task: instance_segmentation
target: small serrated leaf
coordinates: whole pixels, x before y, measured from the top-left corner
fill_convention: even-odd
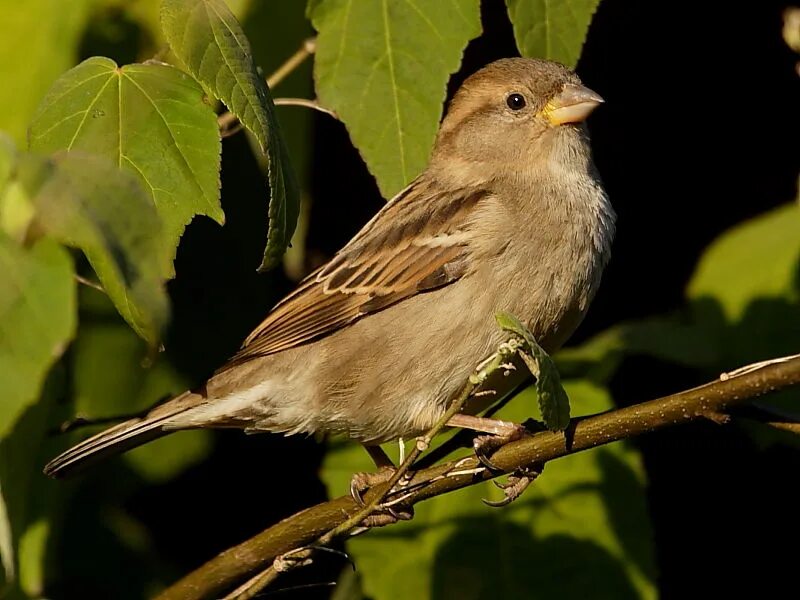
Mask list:
[[[554,362],[547,352],[538,344],[532,334],[517,317],[505,312],[498,312],[494,317],[501,328],[516,334],[524,340],[530,353],[520,351],[520,355],[533,376],[535,380],[541,414],[547,428],[553,431],[562,431],[569,425],[570,417],[570,410],[569,399],[561,383],[560,376]]]
[[[299,211],[299,193],[284,141],[280,131],[272,99],[266,83],[256,68],[249,43],[238,21],[222,0],[163,0],[161,10],[162,27],[173,51],[194,77],[210,90],[213,95],[223,101],[228,108],[256,138],[268,159],[270,192],[268,240],[260,270],[268,269],[278,264],[288,246],[297,223]]]
[[[517,334],[521,338],[530,346],[536,345],[535,339],[529,331],[518,318],[511,314],[503,311],[501,311],[495,314],[495,320],[501,329]]]

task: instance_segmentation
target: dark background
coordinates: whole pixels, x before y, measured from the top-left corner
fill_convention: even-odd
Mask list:
[[[621,320],[673,311],[683,304],[684,287],[704,247],[727,227],[797,197],[800,84],[794,65],[797,58],[783,43],[780,34],[783,2],[644,2],[640,0],[603,0],[591,27],[578,72],[586,84],[608,101],[590,120],[597,164],[620,219],[613,257],[597,299],[573,344]],[[743,429],[701,423],[647,436],[636,442],[644,454],[661,592],[664,598],[774,592],[796,589],[796,552],[788,551],[800,536],[800,520],[795,518],[800,495],[792,481],[800,470],[800,451],[785,446],[762,450]],[[324,449],[313,440],[219,432],[212,457],[167,484],[149,487],[126,497],[126,508],[148,525],[172,578],[288,515],[326,497],[316,473]],[[197,382],[225,360],[265,313],[294,284],[281,274],[255,275],[267,228],[263,180],[243,135],[225,140],[223,155],[223,201],[228,223],[223,229],[202,218],[190,225],[178,252],[177,277],[170,285],[175,317],[166,345],[171,358]],[[342,125],[323,115],[314,116],[309,261],[331,256],[383,204],[376,187]],[[611,383],[616,403],[626,405],[700,383],[709,376],[644,358],[627,359]],[[483,0],[484,35],[469,45],[461,71],[452,78],[451,91],[470,73],[493,59],[518,54],[502,1]],[[52,597],[91,597],[90,583],[78,577],[59,582]],[[324,561],[315,571],[304,571],[302,582],[334,580],[342,561]],[[86,522],[79,512],[68,517],[64,540],[79,537]],[[93,510],[92,497],[104,494],[87,482],[80,489],[87,511]],[[327,597],[329,589],[286,591],[284,597]],[[89,39],[86,52],[115,54]],[[63,561],[81,561],[74,549],[63,549]],[[114,479],[120,487],[136,477],[131,471]],[[119,461],[104,468],[121,469]]]

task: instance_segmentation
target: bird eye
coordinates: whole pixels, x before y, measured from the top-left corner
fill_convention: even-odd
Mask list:
[[[509,108],[516,111],[521,109],[526,106],[526,101],[523,95],[516,93],[512,93],[507,97],[506,102]]]

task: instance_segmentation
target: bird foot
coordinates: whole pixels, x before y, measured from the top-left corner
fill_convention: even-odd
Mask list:
[[[351,495],[357,504],[362,507],[366,506],[363,496],[364,492],[376,485],[384,484],[390,481],[396,471],[396,467],[384,467],[373,473],[360,472],[353,475],[350,484]],[[402,520],[411,520],[414,514],[412,507],[404,508],[379,504],[372,515],[366,517],[362,523],[363,527],[378,527],[392,524]],[[387,496],[398,488],[394,488],[386,493]],[[397,485],[402,485],[402,481]]]
[[[528,433],[523,425],[517,425],[514,428],[500,434],[487,434],[476,436],[473,440],[473,449],[477,458],[482,464],[492,471],[503,471],[490,460],[490,456],[497,450],[506,444],[520,439]]]
[[[359,506],[365,506],[365,502],[362,494],[373,486],[388,483],[396,471],[396,467],[383,466],[376,472],[369,473],[367,472],[359,472],[354,474],[351,479],[350,486],[350,494]]]
[[[506,482],[502,482],[494,481],[495,485],[502,490],[504,494],[504,498],[498,501],[493,501],[482,499],[485,504],[492,507],[502,507],[511,503],[521,496],[529,486],[541,473],[544,465],[536,464],[523,469],[520,469],[508,475]]]
[[[273,567],[277,573],[287,572],[295,568],[306,566],[312,564],[311,552],[310,548],[303,547],[303,548],[296,549],[276,557],[273,562]]]
[[[529,419],[520,424],[507,422],[502,422],[505,426],[500,432],[476,436],[473,440],[473,449],[478,460],[485,466],[492,471],[503,471],[489,459],[491,454],[508,443],[521,439],[533,433],[544,429],[544,425],[533,419]]]

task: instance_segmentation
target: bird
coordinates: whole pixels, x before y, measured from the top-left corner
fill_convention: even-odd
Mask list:
[[[558,349],[581,322],[596,292],[610,255],[616,217],[593,160],[586,119],[603,100],[564,65],[543,59],[505,58],[488,64],[467,78],[455,93],[442,120],[426,168],[390,201],[328,262],[310,274],[266,315],[234,356],[201,385],[83,441],[50,461],[43,472],[57,478],[109,455],[116,454],[178,430],[201,428],[238,428],[250,432],[344,435],[370,448],[382,443],[421,434],[439,420],[472,371],[508,336],[496,326],[493,316],[501,310],[519,317],[547,352]],[[464,412],[447,424],[496,434],[504,431],[494,420]]]

